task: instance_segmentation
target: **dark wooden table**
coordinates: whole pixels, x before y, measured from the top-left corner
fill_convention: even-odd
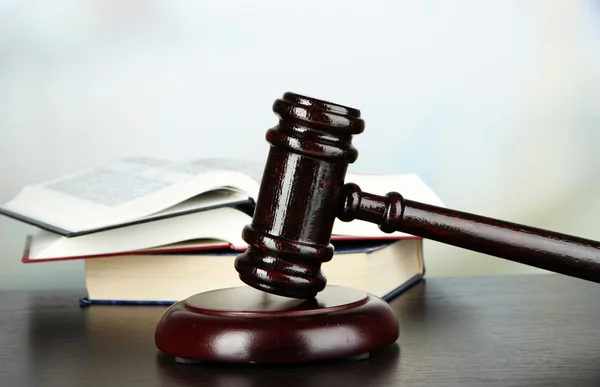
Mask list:
[[[155,325],[164,308],[152,307],[98,306],[80,308],[77,301],[83,292],[0,292],[0,386],[129,386],[191,386],[214,385],[233,387],[240,386],[370,386],[383,385],[438,386],[470,385],[485,386],[600,386],[600,285],[557,275],[526,276],[449,279],[429,279],[391,302],[401,324],[401,336],[397,344],[361,361],[338,361],[318,364],[273,366],[204,364],[200,365],[183,365],[156,351],[153,339]]]

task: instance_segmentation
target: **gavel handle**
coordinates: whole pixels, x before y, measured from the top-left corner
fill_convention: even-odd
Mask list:
[[[380,225],[381,230],[388,233],[398,231],[520,263],[546,270],[600,283],[600,242],[462,212],[404,199],[399,193],[391,192],[383,196],[362,192],[357,184],[349,183],[342,188],[338,211],[338,218],[343,221],[357,219]]]

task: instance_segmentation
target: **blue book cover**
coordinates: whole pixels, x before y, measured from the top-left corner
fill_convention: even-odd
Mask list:
[[[115,305],[138,306],[170,306],[179,301],[146,301],[124,300],[104,300],[90,299],[87,297],[82,297],[79,301],[81,306],[85,307],[95,305]],[[409,281],[405,283],[383,296],[382,299],[389,302],[409,289],[423,279],[424,275],[419,275],[414,277]]]

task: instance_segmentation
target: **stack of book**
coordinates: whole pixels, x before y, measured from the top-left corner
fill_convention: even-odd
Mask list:
[[[0,214],[36,226],[37,233],[26,238],[22,260],[25,264],[71,260],[85,260],[87,296],[82,298],[82,303],[141,304],[171,304],[197,293],[227,287],[243,285],[233,265],[235,257],[248,247],[241,237],[242,228],[250,223],[262,176],[262,166],[248,161],[220,158],[177,162],[145,157],[132,157],[25,188],[11,200],[0,207]],[[335,247],[335,258],[321,266],[329,284],[353,287],[389,299],[422,278],[425,272],[421,238],[397,232],[389,234],[381,232],[376,225],[361,221],[343,222],[336,219],[331,242]],[[369,175],[348,173],[345,181],[357,183],[364,191],[383,194],[389,191],[399,191],[406,198],[442,207],[441,201],[417,175]]]

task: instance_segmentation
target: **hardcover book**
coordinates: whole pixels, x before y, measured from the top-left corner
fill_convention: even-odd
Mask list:
[[[36,226],[41,230],[29,239],[23,262],[52,260],[127,253],[139,251],[167,252],[180,249],[191,250],[212,241],[238,251],[245,249],[247,244],[240,237],[244,226],[250,223],[262,176],[262,166],[243,160],[225,159],[200,159],[187,162],[177,162],[145,157],[132,157],[42,183],[26,187],[14,198],[0,207],[0,213]],[[416,174],[399,174],[375,175],[348,173],[345,181],[359,184],[364,191],[384,194],[390,191],[401,192],[405,198],[442,207],[441,201]],[[358,220],[347,222],[335,220],[332,240],[361,239],[396,239],[413,237],[400,232],[384,233],[374,224]]]
[[[114,257],[99,257],[85,260],[85,278],[88,295],[80,300],[83,305],[108,304],[169,305],[195,294],[228,287],[245,286],[234,267],[234,260],[238,253],[228,248],[181,253],[134,254]],[[336,251],[331,261],[322,264],[322,270],[326,277],[329,285],[337,285],[355,288],[389,300],[423,278],[425,271],[422,248],[422,240],[418,238],[409,239],[366,241],[344,241],[334,242]]]

